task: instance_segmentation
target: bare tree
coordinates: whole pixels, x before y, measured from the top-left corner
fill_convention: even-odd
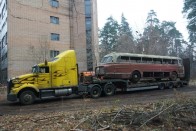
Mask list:
[[[37,45],[36,46],[31,44],[30,46],[29,44],[28,51],[29,55],[32,56],[34,62],[37,63],[44,62],[44,61],[49,59],[50,47],[50,45],[48,41],[47,37],[42,36],[42,37],[39,38],[39,44]]]

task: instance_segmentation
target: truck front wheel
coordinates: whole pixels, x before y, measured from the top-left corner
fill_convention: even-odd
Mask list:
[[[34,103],[35,99],[35,95],[33,91],[27,90],[25,91],[24,91],[20,94],[19,99],[21,104],[26,105],[28,105]]]

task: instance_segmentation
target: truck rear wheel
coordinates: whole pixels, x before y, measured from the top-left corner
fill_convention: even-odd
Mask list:
[[[35,99],[35,95],[33,91],[27,90],[25,91],[24,91],[20,94],[19,99],[21,104],[26,105],[28,105],[34,103]]]
[[[106,84],[104,87],[104,94],[107,96],[112,96],[114,94],[115,90],[115,86],[113,84],[109,83],[110,84]]]
[[[97,85],[96,85],[92,87],[90,93],[90,94],[93,98],[97,98],[100,97],[101,93],[101,88]]]

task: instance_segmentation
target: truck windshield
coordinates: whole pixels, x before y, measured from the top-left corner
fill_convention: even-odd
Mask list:
[[[32,69],[32,73],[38,73],[39,69],[39,67],[37,66],[33,66]]]

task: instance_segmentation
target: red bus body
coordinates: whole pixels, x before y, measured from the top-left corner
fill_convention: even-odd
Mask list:
[[[105,64],[103,59],[102,61],[103,63],[99,66],[96,67],[95,74],[100,77],[106,79],[131,79],[135,76],[134,74],[139,75],[135,77],[140,77],[142,79],[148,78],[159,79],[166,78],[170,79],[175,80],[178,78],[183,78],[184,76],[184,67],[183,67],[181,58],[177,57],[163,56],[147,55],[139,54],[119,53],[114,53],[107,55],[102,59],[106,58],[109,59],[110,57],[110,60],[105,60]],[[174,77],[176,78],[171,78]]]

